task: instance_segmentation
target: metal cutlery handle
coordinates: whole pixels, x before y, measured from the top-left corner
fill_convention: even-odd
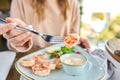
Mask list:
[[[50,43],[58,43],[63,42],[64,36],[54,36],[50,35],[42,34],[36,31],[25,28],[24,27],[16,26],[17,29],[27,31],[35,34],[41,37],[46,41]],[[5,25],[7,22],[3,19],[0,18],[0,26],[3,25]]]
[[[17,29],[27,31],[33,33],[37,35],[43,36],[43,34],[36,32],[36,31],[25,28],[24,27],[16,26]],[[0,18],[0,25],[5,25],[7,22],[3,19]]]

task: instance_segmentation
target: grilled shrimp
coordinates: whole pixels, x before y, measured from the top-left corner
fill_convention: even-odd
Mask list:
[[[32,69],[33,73],[40,76],[48,76],[51,70],[51,69],[46,67],[42,67],[42,65],[37,64],[33,66]]]
[[[33,60],[26,59],[22,61],[21,64],[22,66],[27,67],[32,67],[35,63],[35,61]]]

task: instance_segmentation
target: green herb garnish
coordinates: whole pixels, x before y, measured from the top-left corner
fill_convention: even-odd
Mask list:
[[[50,58],[49,56],[50,59],[55,57],[58,58],[63,55],[65,54],[69,54],[75,52],[74,49],[74,47],[70,48],[64,46],[63,48],[62,46],[60,50],[53,51],[55,52],[50,53]]]
[[[74,47],[70,48],[63,46],[65,47],[61,47],[61,52],[62,50],[63,54],[70,53],[76,52],[74,51]]]

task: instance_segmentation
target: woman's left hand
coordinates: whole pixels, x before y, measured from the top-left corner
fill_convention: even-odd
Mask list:
[[[81,38],[80,37],[80,42],[79,40],[80,44],[78,45],[84,48],[89,52],[90,52],[90,44],[87,39]]]

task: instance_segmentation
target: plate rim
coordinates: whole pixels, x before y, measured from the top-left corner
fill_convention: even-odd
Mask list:
[[[18,67],[17,65],[18,61],[22,58],[18,59],[15,63],[15,68],[18,72],[18,73],[28,80],[35,80],[29,76],[28,76],[21,71]]]

